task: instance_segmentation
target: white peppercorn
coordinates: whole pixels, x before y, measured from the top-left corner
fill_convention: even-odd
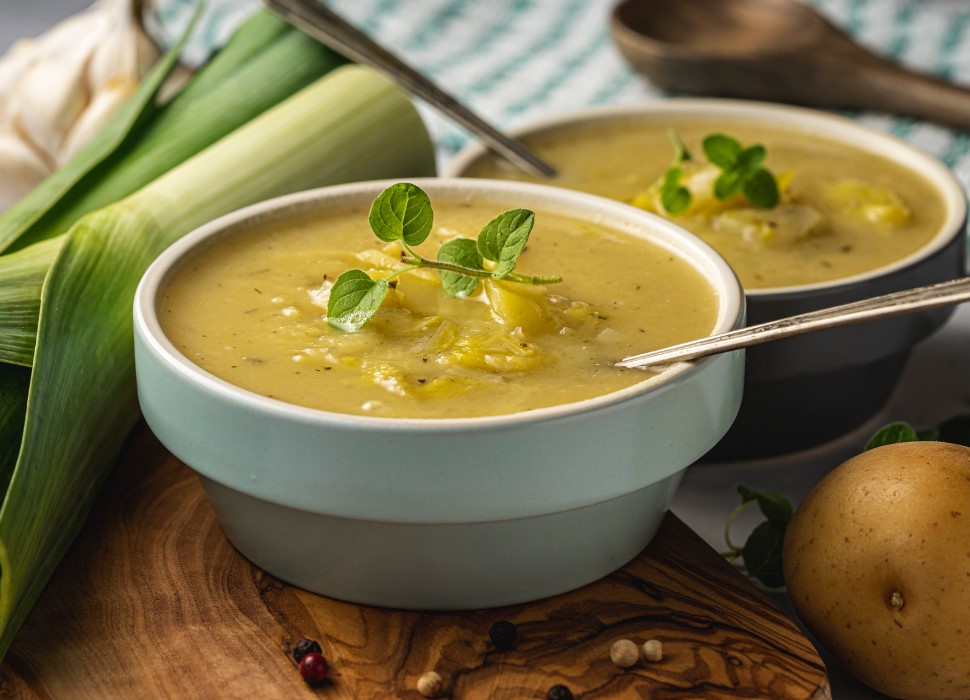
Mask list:
[[[430,671],[421,675],[417,682],[417,690],[423,697],[432,698],[438,697],[443,688],[443,682],[442,677],[436,672]]]
[[[634,666],[639,661],[639,647],[632,641],[628,639],[621,639],[613,643],[610,650],[610,657],[614,664],[620,667],[627,668]]]
[[[643,651],[643,655],[646,660],[650,662],[658,662],[662,660],[663,656],[663,646],[661,641],[657,639],[650,639],[644,643],[642,647]]]

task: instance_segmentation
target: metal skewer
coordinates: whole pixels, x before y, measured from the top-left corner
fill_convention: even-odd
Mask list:
[[[874,297],[869,299],[802,314],[735,330],[663,349],[627,357],[614,364],[619,367],[638,368],[692,360],[711,355],[816,331],[905,314],[915,311],[949,306],[970,300],[970,276],[955,280]]]
[[[412,68],[317,0],[262,0],[266,6],[294,26],[353,60],[370,66],[388,75],[410,93],[427,101],[476,135],[490,148],[519,167],[535,175],[552,178],[557,175],[556,170],[522,143],[500,132],[416,70]]]

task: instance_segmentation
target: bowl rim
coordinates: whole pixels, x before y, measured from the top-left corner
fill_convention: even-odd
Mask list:
[[[584,220],[647,237],[664,246],[693,266],[711,284],[718,300],[718,314],[711,334],[737,328],[745,319],[745,301],[741,286],[732,268],[710,245],[672,222],[629,205],[593,195],[540,184],[481,179],[437,177],[368,181],[318,188],[274,198],[241,209],[208,222],[178,240],[154,260],[138,284],[133,307],[135,333],[164,365],[200,389],[259,412],[277,414],[300,423],[317,422],[349,429],[436,432],[458,429],[485,430],[562,418],[611,407],[665,390],[701,372],[718,355],[698,361],[677,363],[629,387],[579,401],[494,416],[451,418],[403,418],[349,414],[307,407],[264,396],[231,383],[203,369],[179,351],[163,331],[158,316],[158,298],[182,263],[218,238],[255,226],[304,214],[311,210],[367,204],[387,186],[403,180],[421,186],[433,200],[484,195],[488,199],[529,197],[537,211],[550,210],[575,218],[574,210],[587,212]]]
[[[825,139],[849,143],[854,147],[898,163],[902,167],[920,176],[936,190],[944,202],[946,214],[938,232],[924,245],[912,253],[889,264],[855,275],[817,283],[788,286],[745,289],[745,294],[753,300],[772,301],[815,294],[846,290],[911,267],[941,251],[957,237],[965,234],[967,226],[967,197],[955,174],[936,157],[892,135],[840,115],[800,106],[751,100],[716,98],[659,98],[651,100],[619,105],[601,105],[550,115],[522,123],[507,131],[512,137],[520,138],[575,125],[579,123],[644,118],[668,118],[675,113],[697,119],[708,119],[720,115],[753,122],[766,121],[799,131],[818,129],[817,135]],[[447,161],[443,177],[457,177],[478,159],[490,151],[486,146],[473,141]],[[903,155],[904,159],[872,147],[874,143]]]

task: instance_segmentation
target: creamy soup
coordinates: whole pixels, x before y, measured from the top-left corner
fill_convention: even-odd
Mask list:
[[[680,123],[617,121],[558,129],[524,140],[561,172],[555,184],[610,197],[664,215],[707,240],[728,260],[747,289],[772,288],[824,282],[858,274],[892,263],[918,250],[938,232],[945,216],[942,199],[927,182],[901,165],[845,145],[794,132],[715,121],[691,121]],[[758,209],[739,196],[721,202],[712,195],[713,183],[720,171],[704,159],[700,142],[711,133],[727,133],[745,145],[762,144],[768,149],[765,165],[775,174],[782,194],[780,205],[772,209]],[[694,197],[690,209],[674,217],[661,206],[659,184],[675,153],[667,131],[674,127],[694,159],[683,164],[683,184]],[[467,176],[527,180],[534,179],[493,156],[478,161],[466,172]]]
[[[445,296],[436,271],[414,270],[397,276],[381,310],[358,332],[344,332],[327,324],[327,299],[334,279],[346,269],[361,268],[377,279],[402,268],[400,244],[379,242],[367,227],[367,210],[360,209],[240,234],[202,251],[177,272],[160,303],[160,316],[166,334],[183,354],[214,375],[253,392],[295,404],[342,413],[395,417],[440,418],[496,415],[573,402],[628,387],[649,377],[643,371],[618,369],[611,364],[620,357],[708,335],[716,322],[718,303],[714,288],[695,267],[670,250],[621,232],[541,212],[516,270],[525,274],[560,274],[565,281],[545,287],[487,281],[468,299]],[[435,231],[417,250],[426,255],[458,233],[471,239],[500,209],[478,204],[435,208]]]

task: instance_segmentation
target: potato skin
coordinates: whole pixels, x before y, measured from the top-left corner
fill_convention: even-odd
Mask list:
[[[809,631],[861,681],[887,695],[908,700],[965,700],[970,697],[970,448],[938,442],[910,442],[877,447],[848,460],[821,480],[797,509],[786,532],[783,554],[785,579],[792,602]]]

